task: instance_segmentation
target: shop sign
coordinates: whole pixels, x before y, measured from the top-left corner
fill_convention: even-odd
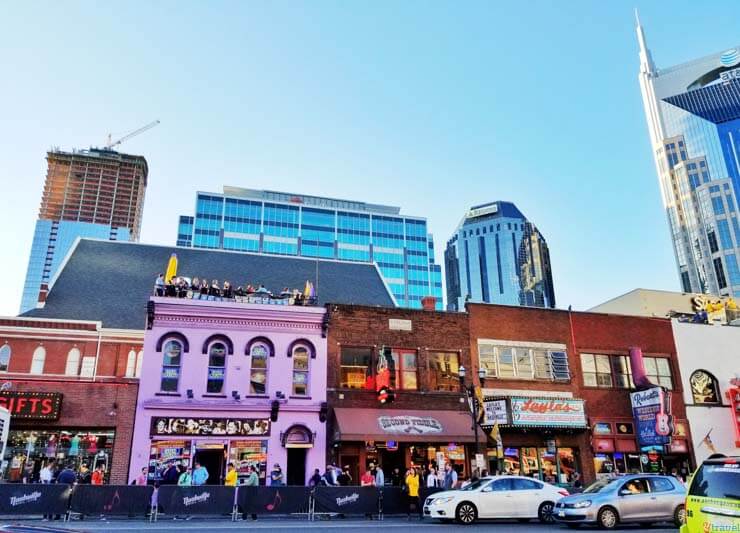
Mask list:
[[[60,416],[62,400],[62,393],[44,392],[0,391],[0,407],[6,408],[11,414],[11,419],[34,419],[57,420]]]
[[[443,427],[441,423],[436,419],[432,417],[404,416],[380,416],[377,418],[379,428],[386,433],[397,434],[435,434],[442,433]]]
[[[408,331],[412,331],[412,321],[404,319],[389,319],[389,329],[391,330]]]
[[[508,424],[507,403],[505,399],[498,399],[496,400],[488,400],[484,402],[484,415],[483,424],[484,426],[497,424],[504,425]]]
[[[654,387],[643,391],[638,391],[630,394],[634,420],[637,427],[637,439],[640,446],[662,446],[671,443],[672,424],[671,418],[666,412],[670,410],[665,408],[666,402],[670,402],[670,397],[666,395],[661,387]]]
[[[539,426],[562,427],[586,427],[587,425],[583,400],[562,398],[538,398],[512,397],[510,400],[511,404],[512,426]]]
[[[151,436],[158,436],[232,436],[270,436],[270,419],[245,419],[223,418],[185,418],[153,417],[151,423]]]

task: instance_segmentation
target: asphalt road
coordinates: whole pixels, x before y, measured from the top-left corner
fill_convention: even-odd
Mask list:
[[[518,533],[565,531],[573,531],[561,525],[543,525],[536,522],[524,523],[505,521],[488,521],[468,526],[453,524],[444,524],[429,520],[420,521],[395,518],[388,518],[381,522],[377,521],[349,519],[318,520],[311,522],[304,520],[272,519],[232,522],[221,520],[194,519],[188,521],[160,520],[155,523],[136,520],[110,520],[106,521],[92,520],[64,522],[23,522],[27,525],[42,526],[51,526],[60,530],[100,532],[154,531],[212,532],[242,530],[260,530],[290,533],[294,533],[299,529],[329,530],[340,532],[360,532],[380,528],[393,532],[401,532],[408,529],[431,530],[443,533],[450,530],[461,531],[481,531],[505,533],[509,532]],[[637,526],[623,526],[616,531],[648,531],[652,533],[676,533],[677,529],[667,524],[647,528]],[[581,527],[578,531],[599,531],[594,527]]]

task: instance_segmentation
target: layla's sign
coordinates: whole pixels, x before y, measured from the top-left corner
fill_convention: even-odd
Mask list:
[[[437,419],[430,417],[406,416],[379,416],[377,420],[381,430],[387,433],[396,434],[437,434],[443,431],[442,425]]]
[[[62,393],[7,391],[5,392],[0,392],[0,407],[5,407],[11,414],[11,419],[36,419],[57,420],[60,416],[62,400]]]
[[[234,436],[270,436],[270,419],[242,419],[220,418],[175,418],[153,417],[151,423],[151,436],[185,436],[189,435],[204,436],[219,435]]]
[[[511,404],[512,426],[543,426],[566,427],[587,427],[583,400],[564,398],[535,398],[513,397],[509,400]]]

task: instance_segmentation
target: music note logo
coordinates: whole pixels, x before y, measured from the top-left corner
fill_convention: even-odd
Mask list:
[[[277,509],[280,505],[282,501],[279,491],[276,491],[275,496],[273,502],[266,505],[266,510],[271,512]]]
[[[109,503],[104,505],[103,508],[104,511],[112,511],[114,507],[121,503],[119,502],[121,501],[120,496],[117,490],[116,490],[110,502]]]

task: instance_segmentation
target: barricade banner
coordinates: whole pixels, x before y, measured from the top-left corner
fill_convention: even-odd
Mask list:
[[[157,502],[161,512],[171,515],[230,515],[233,511],[235,496],[235,487],[201,485],[203,486],[186,486],[164,485],[158,489]]]
[[[68,509],[70,496],[72,489],[70,485],[62,484],[9,484],[0,484],[0,515],[38,515],[51,514],[58,515],[65,514]]]
[[[409,507],[407,498],[407,494],[401,487],[388,486],[381,488],[382,506],[382,512],[384,515],[405,514],[408,512]]]
[[[308,487],[296,486],[239,486],[237,496],[237,502],[240,512],[248,514],[267,515],[282,515],[308,512],[310,494],[313,489]]]
[[[70,508],[72,512],[88,515],[108,515],[141,516],[145,515],[149,509],[153,492],[153,487],[149,486],[121,485],[91,485],[84,484],[73,487]]]
[[[314,496],[315,502],[315,512],[324,512],[348,514],[374,514],[378,513],[378,502],[379,492],[377,488],[373,487],[345,486],[336,487],[330,486],[317,486]]]

